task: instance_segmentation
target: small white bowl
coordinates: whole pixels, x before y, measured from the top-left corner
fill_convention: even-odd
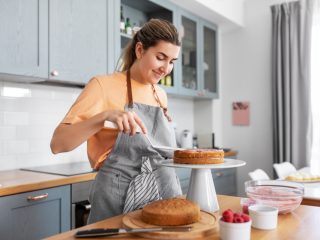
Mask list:
[[[241,223],[230,223],[222,221],[222,219],[221,218],[219,222],[220,228],[220,239],[225,240],[235,240],[233,239],[242,240],[250,240],[251,230],[251,225],[252,221]]]
[[[278,209],[274,207],[263,205],[251,205],[253,206],[249,206],[249,214],[252,220],[252,227],[259,229],[266,230],[271,230],[276,228],[277,227],[278,213]]]

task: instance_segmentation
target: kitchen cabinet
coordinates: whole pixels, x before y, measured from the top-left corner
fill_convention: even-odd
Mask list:
[[[56,81],[73,82],[83,84],[87,83],[89,79],[96,75],[106,74],[108,72],[107,68],[108,60],[107,35],[111,33],[108,28],[108,22],[110,20],[108,13],[108,1],[104,0],[95,0],[91,1],[83,0],[66,0],[62,1],[58,0],[49,0],[49,79]]]
[[[47,78],[48,74],[48,0],[37,1],[39,0],[9,0],[11,1],[1,0],[0,5],[0,72],[3,78],[13,75],[20,75],[29,78]]]
[[[201,49],[200,62],[200,73],[199,79],[201,80],[200,85],[200,90],[197,94],[204,97],[217,98],[219,97],[218,86],[219,81],[218,80],[218,60],[217,62],[218,56],[217,50],[218,48],[217,27],[214,25],[205,21],[201,21],[200,28]]]
[[[228,169],[213,169],[212,171],[212,175],[216,191],[217,194],[227,195],[236,196],[237,194],[236,168],[232,168]]]
[[[116,1],[116,8],[115,17],[118,21],[118,29],[116,29],[115,34],[117,36],[115,40],[115,44],[117,51],[115,59],[120,59],[120,63],[117,65],[120,66],[121,64],[121,54],[125,47],[132,38],[132,35],[128,35],[127,33],[120,32],[120,10],[122,6],[123,12],[123,16],[125,19],[129,18],[132,27],[140,27],[146,22],[152,18],[159,18],[167,20],[175,24],[176,23],[177,15],[176,6],[172,4],[168,1],[152,0],[137,0],[133,1],[129,0],[121,0],[121,2]],[[174,94],[178,93],[179,80],[178,75],[178,70],[175,66],[170,76],[165,79],[163,79],[162,86],[166,91],[167,93]]]
[[[38,239],[43,238],[66,231],[70,230],[70,215],[71,211],[70,204],[70,185],[63,186],[29,192],[3,197],[0,198],[0,225],[1,239],[5,240],[8,239]]]
[[[189,13],[181,9],[179,9],[178,25],[182,31],[181,63],[179,66],[179,70],[181,78],[181,83],[179,91],[179,94],[199,98],[218,98],[218,85],[217,62],[217,27],[213,24],[208,23],[200,18]]]
[[[198,19],[194,16],[185,11],[179,10],[179,20],[178,25],[182,31],[179,32],[182,34],[181,58],[180,56],[181,62],[180,69],[181,83],[180,87],[179,92],[185,95],[196,96],[200,89],[199,80],[200,79],[199,62],[200,52],[198,51],[200,42],[199,41],[200,36],[199,35]]]
[[[174,5],[167,1],[147,0],[140,0],[134,1],[126,0],[122,0],[116,7],[115,19],[118,19],[118,31],[115,32],[118,37],[115,40],[115,45],[118,50],[115,60],[119,58],[124,48],[133,36],[120,32],[120,12],[121,6],[124,19],[129,18],[132,26],[141,26],[147,21],[152,18],[160,18],[165,19],[171,22],[176,26],[182,37],[182,44],[179,59],[175,64],[173,71],[169,79],[164,79],[160,81],[161,86],[165,89],[168,94],[185,97],[200,98],[218,98],[218,92],[217,55],[217,27],[213,24],[207,22],[199,17],[192,14]]]
[[[94,0],[90,1],[86,0],[45,0],[41,1],[33,0],[21,1],[17,0],[7,1],[0,0],[0,48],[1,52],[0,59],[0,71],[1,79],[9,78],[15,80],[20,78],[25,80],[40,81],[47,80],[60,83],[68,83],[80,85],[86,84],[92,76],[111,73],[121,65],[121,52],[133,36],[120,31],[120,9],[123,8],[123,16],[130,19],[131,27],[141,26],[151,18],[160,18],[165,19],[173,23],[181,34],[182,46],[179,58],[170,76],[163,79],[160,83],[167,93],[178,96],[196,98],[218,98],[217,27],[213,24],[207,22],[201,18],[184,10],[167,0]]]
[[[114,60],[113,46],[109,45],[114,22],[110,16],[113,7],[113,1],[101,0],[94,0],[90,1],[84,0],[67,0],[63,1],[57,0],[45,0],[41,1],[33,0],[28,0],[22,1],[14,0],[12,1],[0,1],[0,30],[1,34],[0,43],[0,47],[2,54],[0,56],[0,72],[3,77],[14,75],[17,79],[31,77],[39,78],[38,81],[48,80],[56,82],[65,82],[82,85],[86,83],[94,76],[113,72],[113,65],[109,63]],[[30,78],[31,82],[36,79]]]
[[[218,194],[229,195],[236,196],[237,194],[236,172],[236,168],[232,168],[228,169],[212,169],[212,175],[217,195]],[[187,194],[191,173],[191,169],[177,168],[176,173],[179,179],[183,194]]]

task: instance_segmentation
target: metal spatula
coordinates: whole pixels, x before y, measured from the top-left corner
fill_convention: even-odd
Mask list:
[[[157,149],[170,150],[172,151],[177,150],[185,150],[182,148],[177,148],[166,146],[154,145],[151,141],[147,134],[143,134],[142,130],[138,127],[137,132],[138,133],[142,133],[153,148]],[[104,127],[107,128],[118,129],[118,126],[114,123],[110,121],[105,121],[104,123]]]

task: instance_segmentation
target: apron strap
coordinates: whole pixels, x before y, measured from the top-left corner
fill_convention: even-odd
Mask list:
[[[127,82],[127,86],[128,102],[128,107],[131,109],[133,109],[133,102],[132,91],[131,80],[130,73],[130,69],[128,69],[127,71],[126,78]]]
[[[161,109],[162,107],[165,116],[170,123],[172,120],[173,119],[169,116],[168,112],[168,108],[163,106],[160,100],[160,98],[159,98],[154,85],[152,83],[152,88],[154,96],[160,107]]]
[[[127,72],[126,76],[127,86],[128,101],[128,105],[129,109],[133,109],[133,100],[132,91],[131,80],[130,69],[128,69]],[[163,110],[165,116],[170,123],[172,120],[168,113],[168,108],[163,106],[156,91],[155,87],[152,83],[153,96],[154,94],[155,99],[159,105]]]

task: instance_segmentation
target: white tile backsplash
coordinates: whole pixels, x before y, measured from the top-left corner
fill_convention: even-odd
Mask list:
[[[0,81],[0,93],[4,87],[21,88],[30,90],[30,94],[23,97],[10,97],[0,96],[0,171],[5,170],[37,166],[65,163],[79,161],[88,161],[86,150],[86,142],[71,152],[52,155],[50,148],[50,143],[53,132],[82,90],[83,89],[77,88],[50,86],[35,84],[28,84]],[[192,99],[182,99],[169,97],[169,111],[177,125],[177,129],[181,132],[182,130],[187,129],[194,131],[194,120],[193,115],[194,105]]]
[[[4,119],[3,114],[4,116],[3,112],[0,111],[0,126],[2,126],[4,121],[4,120],[3,117]],[[0,102],[1,104],[1,100],[0,98]]]
[[[0,140],[12,140],[16,138],[16,127],[14,126],[3,126],[3,124],[1,124],[0,127]]]
[[[171,113],[174,122],[177,124],[177,128],[178,132],[182,132],[183,130],[187,129],[194,133],[194,117],[193,119],[194,113],[194,103],[192,99],[183,99],[172,97],[168,97],[168,110],[170,115]]]
[[[2,154],[6,156],[8,156],[20,154],[24,154],[29,152],[29,141],[27,140],[4,140],[6,141],[2,141],[3,150],[1,151],[3,152]]]
[[[29,113],[25,112],[4,112],[4,121],[3,125],[6,126],[24,126],[29,124]]]

